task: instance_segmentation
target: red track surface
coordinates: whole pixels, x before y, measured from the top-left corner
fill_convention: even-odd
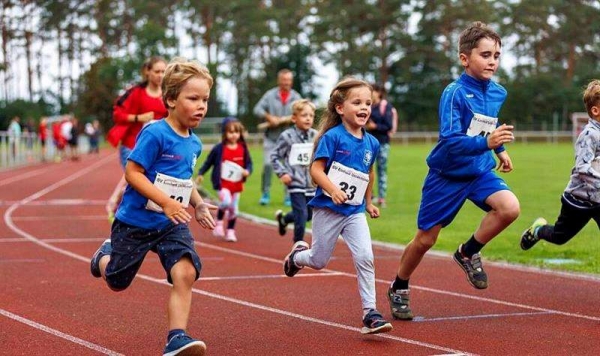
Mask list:
[[[392,333],[378,336],[364,336],[359,333],[361,311],[354,270],[348,249],[341,242],[326,271],[303,270],[294,278],[283,277],[281,261],[291,246],[290,238],[279,238],[275,227],[242,220],[238,226],[238,244],[220,242],[193,222],[192,228],[204,266],[201,278],[195,285],[189,333],[205,341],[210,355],[430,355],[452,354],[511,355],[596,355],[600,353],[600,279],[540,272],[486,263],[491,282],[488,290],[478,291],[469,286],[464,275],[449,257],[428,255],[413,277],[412,306],[418,318],[412,322],[394,321]],[[99,157],[84,157],[83,161],[41,165],[0,172],[0,284],[0,355],[88,355],[99,354],[156,355],[162,352],[167,331],[166,308],[169,287],[158,259],[150,254],[130,289],[120,293],[112,292],[89,272],[89,258],[109,232],[103,205],[119,178],[120,171],[116,155],[104,153]],[[400,250],[375,246],[378,305],[386,317],[390,316],[384,292],[397,267]]]

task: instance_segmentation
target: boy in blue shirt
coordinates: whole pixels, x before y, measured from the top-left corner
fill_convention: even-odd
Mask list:
[[[491,80],[499,65],[501,40],[498,34],[481,22],[475,22],[461,33],[459,40],[459,59],[465,71],[458,79],[446,87],[440,99],[439,110],[440,132],[438,142],[426,160],[429,168],[422,191],[422,198],[418,216],[418,230],[416,235],[406,247],[402,256],[397,274],[388,291],[388,297],[392,314],[395,319],[410,320],[414,317],[409,306],[409,279],[427,251],[434,245],[442,228],[450,224],[464,203],[468,199],[487,213],[474,233],[466,242],[458,246],[453,258],[465,273],[470,284],[478,289],[486,289],[489,283],[481,262],[480,250],[518,217],[520,211],[519,202],[504,181],[493,172],[495,164],[491,149],[499,159],[498,170],[502,172],[510,172],[513,168],[511,160],[503,145],[513,140],[512,126],[504,124],[498,126],[498,114],[507,94],[505,88]]]
[[[198,126],[206,114],[209,95],[213,80],[207,69],[193,62],[183,62],[177,59],[167,66],[162,84],[163,99],[169,112],[168,117],[144,128],[139,134],[136,145],[129,156],[125,171],[125,177],[128,184],[118,209],[112,226],[110,239],[105,241],[91,259],[91,272],[94,277],[103,277],[110,289],[121,292],[130,285],[138,271],[147,253],[151,251],[158,255],[167,275],[168,282],[172,284],[168,306],[169,333],[163,355],[168,356],[184,353],[188,355],[204,355],[206,346],[203,342],[192,338],[185,332],[191,306],[193,282],[198,279],[201,268],[201,261],[194,247],[194,240],[187,225],[193,217],[185,210],[189,202],[195,209],[195,218],[203,228],[214,229],[215,223],[209,210],[218,208],[204,203],[191,179],[196,162],[203,145],[191,129]]]

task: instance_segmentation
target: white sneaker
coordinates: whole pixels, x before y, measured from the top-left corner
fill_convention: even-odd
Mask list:
[[[231,229],[229,229],[227,230],[227,234],[225,240],[225,241],[230,242],[237,242],[237,238],[235,234],[235,230]]]
[[[226,237],[225,236],[225,232],[223,226],[223,221],[218,221],[217,220],[216,225],[213,231],[213,236],[220,238]]]

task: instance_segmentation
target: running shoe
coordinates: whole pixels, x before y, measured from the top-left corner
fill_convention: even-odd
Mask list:
[[[290,253],[285,257],[284,262],[284,272],[288,277],[292,277],[300,271],[303,267],[297,266],[294,262],[294,257],[298,252],[306,250],[310,247],[305,241],[299,241],[294,244]]]
[[[536,244],[540,240],[537,234],[537,229],[542,226],[547,225],[547,221],[544,218],[538,217],[528,229],[524,231],[521,237],[520,246],[522,250],[528,250]]]
[[[172,337],[168,342],[163,352],[163,356],[185,355],[186,356],[201,356],[205,355],[206,351],[206,347],[205,343],[199,340],[195,340],[185,333],[181,333]]]
[[[474,254],[471,258],[464,257],[461,252],[462,248],[462,243],[452,257],[465,273],[470,284],[474,287],[478,289],[484,289],[488,287],[488,282],[487,275],[482,266],[481,257],[479,253]]]
[[[283,236],[286,234],[286,230],[287,224],[285,223],[284,214],[282,210],[277,210],[275,214],[278,225],[278,231],[281,236]]]
[[[99,248],[94,254],[91,259],[90,267],[91,273],[94,277],[99,278],[102,276],[100,269],[100,261],[103,256],[110,255],[112,251],[112,247],[110,239],[106,239]]]
[[[409,293],[409,289],[403,289],[393,290],[392,286],[390,286],[387,294],[391,311],[393,318],[399,320],[413,320],[413,314],[410,308],[409,301],[410,303]]]
[[[363,319],[363,327],[361,330],[361,334],[375,334],[387,332],[391,331],[393,328],[392,324],[385,320],[384,320],[382,315],[375,309],[371,309],[365,316]]]

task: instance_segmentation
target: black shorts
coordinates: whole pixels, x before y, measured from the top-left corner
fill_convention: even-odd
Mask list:
[[[111,244],[113,248],[110,261],[106,269],[106,281],[113,290],[123,290],[130,285],[138,271],[146,255],[150,251],[157,253],[163,267],[166,272],[168,282],[172,283],[170,272],[173,266],[186,255],[191,259],[196,270],[196,280],[199,277],[202,265],[199,257],[194,247],[194,240],[186,224],[171,224],[163,230],[149,230],[126,224],[115,218],[111,231]]]

